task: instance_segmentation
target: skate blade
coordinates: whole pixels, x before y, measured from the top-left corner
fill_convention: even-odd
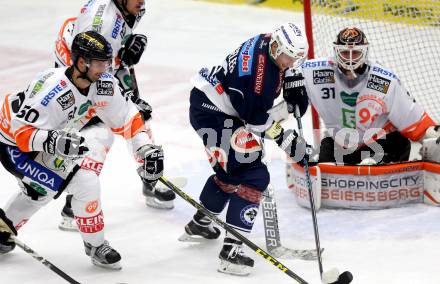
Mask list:
[[[59,229],[63,231],[77,232],[78,230],[77,226],[73,219],[71,218],[65,217],[61,217],[63,218],[58,226]]]
[[[92,263],[96,266],[101,267],[106,269],[115,270],[121,270],[122,268],[120,261],[117,262],[112,264],[103,264],[99,262],[92,258]]]
[[[222,273],[238,276],[247,276],[251,273],[252,267],[251,267],[244,265],[239,265],[228,262],[224,260],[220,260],[220,264],[218,269],[217,270]]]
[[[197,243],[206,243],[216,239],[207,239],[201,236],[197,235],[189,235],[189,234],[185,232],[177,239],[182,242]]]
[[[154,197],[146,197],[146,204],[149,208],[150,207],[157,209],[161,209],[170,210],[174,208],[174,205],[173,200],[169,201],[161,201]]]

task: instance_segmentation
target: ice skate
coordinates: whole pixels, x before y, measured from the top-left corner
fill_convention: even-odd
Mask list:
[[[143,180],[143,194],[146,199],[146,205],[153,208],[162,209],[170,209],[174,208],[174,200],[176,196],[174,192],[171,190],[158,183],[149,183]]]
[[[61,212],[62,219],[59,225],[58,226],[59,229],[65,231],[78,231],[78,230],[74,217],[73,211],[70,204],[71,196],[72,195],[68,195],[66,198],[66,203],[63,208]]]
[[[120,270],[122,267],[120,263],[121,257],[119,253],[109,245],[108,241],[104,241],[104,243],[98,247],[94,247],[88,243],[84,242],[85,249],[85,253],[90,256],[93,264],[97,266],[109,269],[116,270]]]
[[[204,213],[197,213],[194,217],[185,227],[185,233],[177,240],[184,242],[203,242],[207,240],[211,240],[216,239],[220,236],[220,230],[212,225],[212,221],[206,216],[201,215]]]
[[[254,260],[249,257],[245,255],[242,249],[242,242],[231,238],[225,238],[223,247],[219,255],[220,260],[220,264],[218,270],[219,272],[229,274],[241,276],[245,276],[249,275],[254,265]]]

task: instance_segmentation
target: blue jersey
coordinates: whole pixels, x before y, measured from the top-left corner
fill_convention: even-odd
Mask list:
[[[235,51],[228,55],[222,65],[217,66],[210,68],[202,68],[192,80],[193,83],[197,89],[201,90],[216,107],[226,114],[239,118],[244,121],[251,130],[263,132],[273,123],[267,112],[273,105],[274,101],[280,93],[284,76],[284,70],[280,70],[270,56],[269,51],[270,34],[260,34],[248,40],[242,44]]]

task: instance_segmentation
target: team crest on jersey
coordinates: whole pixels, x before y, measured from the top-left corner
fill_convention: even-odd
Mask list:
[[[334,71],[329,69],[326,69],[322,70],[313,70],[313,82],[315,85],[320,84],[328,84],[335,83],[335,80]]]
[[[113,94],[113,82],[109,81],[98,80],[97,83],[97,95],[108,96],[112,96]]]
[[[206,149],[206,150],[208,157],[208,159],[210,163],[213,168],[218,164],[222,167],[225,172],[227,172],[227,156],[224,150],[218,147],[210,147],[212,148]]]
[[[240,213],[240,218],[243,223],[248,226],[252,226],[255,221],[258,211],[258,206],[255,204],[251,204],[253,205],[249,205],[242,209]]]
[[[388,91],[389,87],[391,83],[391,80],[386,79],[382,77],[372,74],[370,74],[367,84],[367,88],[386,94]]]
[[[260,145],[259,141],[257,141],[253,134],[247,131],[242,127],[239,127],[233,134],[231,138],[231,145],[233,149],[237,152],[242,153],[246,153],[257,152],[262,150],[262,146]]]
[[[56,99],[58,103],[62,108],[64,110],[66,110],[75,104],[75,98],[73,93],[70,89],[69,91],[60,96]]]

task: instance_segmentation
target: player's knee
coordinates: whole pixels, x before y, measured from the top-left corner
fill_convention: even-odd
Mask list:
[[[100,187],[99,178],[96,172],[88,169],[81,168],[75,175],[69,184],[67,188],[69,193],[73,194],[73,200],[95,200],[100,198]]]
[[[216,183],[214,179],[216,175],[212,175],[212,176],[208,178],[200,196],[200,201],[206,209],[214,213],[220,213],[224,208],[229,200],[230,195],[222,190]]]

